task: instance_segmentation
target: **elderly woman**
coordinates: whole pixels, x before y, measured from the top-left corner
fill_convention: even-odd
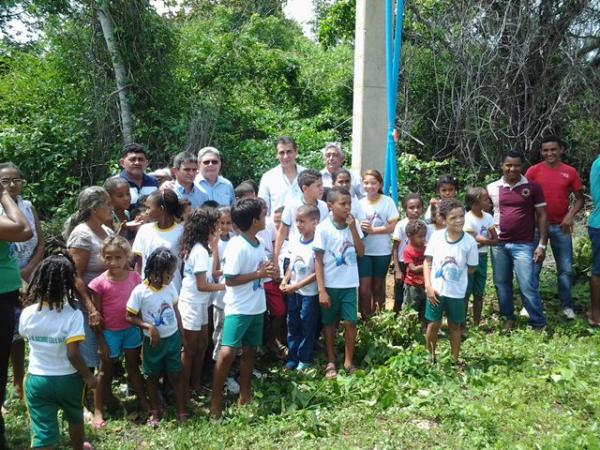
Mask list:
[[[15,324],[15,310],[21,285],[21,276],[17,260],[13,253],[12,242],[25,242],[32,237],[32,231],[27,220],[9,193],[6,189],[11,183],[0,182],[0,204],[4,212],[0,219],[0,404],[4,401],[7,379],[8,363]],[[4,424],[1,412],[0,413],[0,449],[5,447]]]
[[[84,189],[79,196],[77,202],[77,210],[67,222],[65,234],[67,241],[67,249],[74,261],[77,274],[76,287],[78,295],[84,315],[85,340],[80,346],[80,351],[85,362],[88,367],[97,367],[99,363],[96,337],[90,326],[96,326],[100,324],[100,315],[92,301],[87,288],[90,281],[104,272],[105,266],[101,256],[101,247],[104,240],[114,232],[104,224],[110,222],[112,215],[112,208],[109,195],[102,187],[94,186]]]
[[[342,167],[345,157],[340,143],[328,143],[322,150],[323,159],[325,166],[325,168],[321,170],[322,178],[324,187],[332,187],[332,174]],[[360,177],[356,176],[351,170],[351,187],[350,191],[351,195],[361,199],[364,195],[364,193]]]
[[[203,147],[198,154],[198,162],[199,172],[195,180],[196,185],[206,196],[208,200],[216,201],[220,206],[231,206],[234,202],[234,191],[232,183],[220,174],[222,163],[221,154],[215,147]]]

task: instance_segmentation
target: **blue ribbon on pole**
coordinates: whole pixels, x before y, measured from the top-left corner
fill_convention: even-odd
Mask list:
[[[396,152],[394,139],[395,119],[400,62],[401,58],[402,32],[404,5],[404,0],[397,0],[396,9],[394,13],[394,0],[386,0],[385,9],[386,65],[387,112],[387,137],[386,158],[383,190],[386,195],[390,195],[396,203],[398,202],[397,181],[397,173]],[[394,25],[394,14],[395,16],[395,28]]]

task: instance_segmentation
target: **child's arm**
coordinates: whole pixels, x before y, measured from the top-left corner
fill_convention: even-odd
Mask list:
[[[220,257],[218,251],[218,245],[217,243],[212,250],[212,263],[213,261],[212,273],[213,279],[218,280],[222,275],[222,271],[220,265]]]
[[[215,292],[225,290],[225,284],[219,283],[208,283],[207,280],[206,273],[202,272],[195,275],[196,280],[197,290],[201,292]]]
[[[423,264],[423,271],[424,283],[428,300],[433,305],[438,305],[439,302],[437,298],[437,292],[435,292],[431,283],[431,257],[426,257]]]
[[[316,273],[312,273],[305,278],[299,282],[295,284],[286,286],[285,291],[285,293],[292,293],[312,283],[316,280]]]
[[[126,318],[127,322],[139,327],[139,328],[147,330],[150,336],[150,344],[154,347],[158,346],[160,342],[160,336],[156,327],[142,320],[139,314],[129,310],[128,309]],[[179,327],[179,321],[178,324]]]
[[[280,287],[280,291],[281,289],[284,293],[288,293],[285,291],[289,288],[288,284],[291,278],[291,263],[288,267],[286,272],[281,282]]]
[[[322,307],[327,308],[331,307],[330,299],[325,287],[324,272],[323,256],[323,252],[319,252],[315,251],[315,272],[318,289],[319,297],[319,302]]]
[[[498,235],[495,226],[492,225],[488,230],[489,236],[488,241],[489,239],[489,244],[487,245],[495,246],[493,245],[498,245]]]
[[[80,353],[79,348],[79,341],[75,342],[67,343],[67,356],[72,366],[77,370],[84,380],[87,385],[90,389],[95,389],[97,386],[97,379],[91,372],[85,363]]]
[[[42,260],[44,256],[45,246],[43,233],[39,219],[36,209],[32,205],[33,216],[34,214],[35,225],[38,242],[34,252],[31,258],[28,263],[21,271],[21,276],[24,280],[29,281],[31,275],[35,269]]]
[[[283,223],[282,223],[277,232],[277,233],[273,250],[273,261],[278,261],[279,255],[284,242],[288,238],[290,227]]]
[[[390,234],[394,231],[397,221],[398,223],[399,218],[396,218],[382,226],[375,227],[371,226],[362,227],[364,232],[370,234]]]
[[[398,250],[400,242],[396,239],[393,239],[392,256],[393,265],[394,269],[394,276],[395,280],[401,280],[402,276],[400,266],[400,262],[398,258]]]
[[[95,333],[98,345],[98,352],[101,359],[108,359],[109,355],[108,347],[106,344],[102,331],[103,327],[97,327],[93,330]],[[91,294],[91,299],[98,311],[101,311],[101,298],[96,292],[92,291]]]
[[[258,270],[253,272],[231,276],[226,276],[225,281],[226,286],[232,287],[237,286],[248,283],[257,279],[267,278],[271,278],[275,277],[278,271],[275,267],[273,263],[268,261],[263,261],[260,265]]]
[[[134,262],[134,270],[139,273],[138,274],[142,275],[141,271],[142,265],[142,256],[138,254],[134,254],[133,258]]]
[[[419,274],[423,273],[424,265],[425,264],[417,265],[416,265],[412,262],[411,261],[408,265],[408,269],[414,274]]]
[[[356,229],[355,220],[353,216],[349,215],[346,223],[347,223],[350,229],[352,236],[355,249],[357,256],[362,257],[364,254],[364,245],[361,238],[358,233],[358,230]]]

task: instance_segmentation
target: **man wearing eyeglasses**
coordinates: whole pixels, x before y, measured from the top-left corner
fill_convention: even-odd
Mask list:
[[[146,158],[145,149],[139,144],[133,143],[125,146],[122,151],[122,157],[119,162],[123,169],[119,175],[126,179],[130,186],[130,191],[131,197],[130,204],[130,208],[137,204],[139,197],[149,194],[158,189],[159,185],[158,181],[153,177],[146,174],[145,171],[148,165],[148,159]]]
[[[272,169],[263,174],[260,182],[258,196],[264,199],[267,204],[268,214],[270,215],[288,200],[299,198],[302,193],[297,183],[298,174],[306,169],[296,163],[298,152],[295,141],[291,137],[285,136],[280,138],[275,142],[276,157],[280,164]]]
[[[208,200],[216,201],[220,206],[231,206],[234,202],[234,191],[232,183],[220,174],[222,162],[221,155],[218,149],[211,147],[203,147],[198,154],[198,160],[199,172],[195,180],[195,184]]]

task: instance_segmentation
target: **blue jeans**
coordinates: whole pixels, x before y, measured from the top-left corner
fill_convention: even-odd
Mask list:
[[[287,296],[288,304],[287,318],[288,336],[288,360],[293,361],[307,363],[311,363],[313,358],[314,352],[315,342],[319,320],[318,316],[319,310],[318,296],[304,296],[298,293],[295,293]]]
[[[559,225],[550,224],[548,228],[548,233],[549,241],[557,267],[557,281],[558,295],[562,308],[574,308],[574,302],[571,294],[572,278],[572,261],[573,257],[572,242],[572,234],[567,234],[562,232]],[[535,269],[534,288],[539,291],[539,276],[543,265],[535,264]]]
[[[493,276],[497,291],[501,316],[505,316],[510,320],[514,320],[514,303],[512,283],[513,279],[513,269],[517,279],[524,306],[530,317],[530,324],[535,328],[540,328],[546,326],[540,295],[535,283],[535,271],[533,259],[535,244],[502,243],[492,248],[494,259]]]

